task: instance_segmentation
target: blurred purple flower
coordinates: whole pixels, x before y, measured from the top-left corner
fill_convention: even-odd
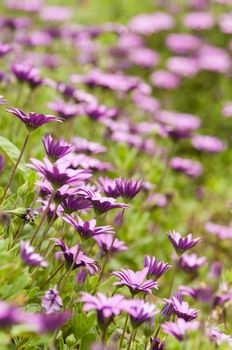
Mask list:
[[[161,326],[163,330],[164,333],[167,334],[174,336],[177,340],[182,341],[183,341],[185,336],[188,331],[198,329],[199,325],[199,322],[196,321],[192,322],[187,322],[183,319],[182,318],[178,318],[176,322],[177,323],[171,322],[166,322]]]
[[[128,249],[124,242],[117,239],[117,238],[113,240],[113,235],[109,234],[105,235],[106,234],[101,234],[103,235],[98,235],[93,237],[94,239],[97,243],[102,253],[106,253],[110,250],[111,250],[111,254],[114,253],[124,251]],[[113,246],[112,244],[113,242]]]
[[[190,321],[196,318],[197,316],[198,310],[190,308],[188,303],[185,301],[179,302],[179,300],[175,297],[172,298],[173,303],[174,311],[176,315],[180,318],[184,319],[186,321]]]
[[[107,298],[104,294],[100,293],[97,293],[97,297],[90,294],[83,292],[82,291],[82,296],[80,300],[80,301],[85,303],[83,307],[83,311],[86,312],[90,310],[95,309],[97,314],[98,321],[100,326],[104,328],[108,326],[112,321],[114,317],[114,316],[118,316],[125,308],[125,300],[123,295],[121,295],[117,294],[111,297]]]
[[[232,228],[228,226],[216,224],[212,222],[208,221],[205,225],[205,230],[210,233],[217,236],[218,238],[222,240],[227,239],[231,239],[232,237]]]
[[[206,262],[206,257],[199,257],[194,253],[190,254],[184,253],[180,258],[178,263],[180,267],[187,271],[191,271],[190,272],[198,269],[198,268],[203,266]]]
[[[186,176],[194,178],[195,177],[199,177],[202,173],[203,172],[202,165],[198,162],[190,159],[178,157],[175,157],[171,159],[170,163],[170,167],[174,170],[178,172],[180,172],[186,175]]]
[[[131,300],[130,307],[129,305],[128,311],[133,327],[136,328],[138,327],[145,322],[148,323],[152,324],[154,320],[154,316],[158,313],[158,310],[155,305],[144,301],[144,300],[137,299],[135,300]]]
[[[164,70],[157,70],[150,76],[150,80],[153,85],[160,89],[171,89],[176,89],[180,84],[180,78],[175,74],[171,72]]]
[[[80,137],[76,137],[72,139],[72,143],[74,147],[74,151],[80,153],[91,153],[95,154],[99,153],[106,152],[107,148],[99,144]]]
[[[53,164],[47,159],[45,157],[43,162],[39,160],[32,158],[31,157],[31,162],[28,166],[36,170],[54,185],[60,187],[64,185],[71,184],[75,184],[79,183],[79,184],[88,179],[92,176],[90,171],[88,170],[77,170],[67,169],[60,165],[56,164]]]
[[[34,266],[47,267],[48,265],[46,261],[44,260],[42,256],[36,253],[35,253],[34,249],[30,244],[29,242],[26,242],[22,240],[20,243],[20,253],[21,257],[26,264],[30,266]]]
[[[226,147],[224,142],[217,138],[212,136],[204,135],[194,135],[192,139],[192,146],[196,149],[203,152],[210,153],[217,153],[222,152],[225,148]]]

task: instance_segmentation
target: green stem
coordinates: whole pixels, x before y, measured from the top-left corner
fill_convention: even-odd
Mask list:
[[[63,267],[65,262],[63,262],[55,271],[50,277],[50,278],[45,281],[40,287],[40,289],[45,286],[48,282],[50,282],[53,277],[57,274],[59,270]]]
[[[61,284],[61,280],[60,282],[61,286],[60,287],[60,292],[59,290],[60,294],[61,294],[69,277],[71,273],[76,262],[77,257],[80,251],[80,244],[79,246],[74,257],[72,264],[70,266],[65,278]]]
[[[170,297],[173,287],[176,273],[177,269],[177,264],[179,263],[175,262],[173,273],[170,285],[168,294],[168,298]]]
[[[21,151],[14,167],[10,175],[9,180],[2,197],[0,201],[0,205],[2,204],[7,194],[7,192],[11,184],[13,179],[18,166],[22,157],[29,140],[30,137],[30,133],[28,132],[22,147]]]
[[[36,229],[31,239],[30,244],[32,244],[36,237],[36,236],[45,220],[46,220],[47,214],[49,210],[51,204],[55,196],[56,192],[57,191],[53,191],[53,193],[51,195],[45,211],[44,211],[42,216],[41,219],[41,220]]]
[[[124,325],[123,330],[120,341],[119,349],[123,348],[122,347],[123,342],[126,331],[127,326],[129,318],[129,314],[126,315],[126,316]]]
[[[98,280],[97,284],[93,293],[94,294],[95,294],[98,287],[103,276],[105,270],[106,264],[107,264],[112,251],[113,245],[117,236],[118,230],[119,229],[116,229],[112,240],[111,245],[107,253],[101,270]],[[125,209],[123,209],[119,220],[119,228],[122,221],[124,215]]]
[[[129,341],[127,350],[130,350],[133,338],[134,338],[134,330],[132,330],[131,335]]]
[[[49,231],[53,224],[55,220],[56,216],[57,208],[59,204],[57,204],[54,209],[52,217],[49,224],[48,224],[46,229],[45,230],[36,247],[35,246],[35,251],[37,251],[40,247],[43,241],[46,237],[48,235]]]

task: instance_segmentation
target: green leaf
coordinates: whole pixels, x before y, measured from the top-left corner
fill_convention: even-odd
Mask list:
[[[74,316],[72,323],[73,321],[73,332],[75,336],[76,339],[79,340],[92,328],[95,322],[95,314],[88,315],[84,313],[80,314]]]
[[[91,332],[87,333],[83,336],[83,337],[81,341],[80,348],[80,350],[86,350],[90,349],[90,345],[95,341],[96,341],[96,335],[93,333],[89,333]]]
[[[7,139],[1,136],[0,137],[0,150],[10,162],[13,165],[15,165],[20,154],[20,152],[18,148],[12,143]],[[25,165],[20,162],[19,166],[18,164],[18,169],[19,169],[23,172],[27,171],[26,170]]]

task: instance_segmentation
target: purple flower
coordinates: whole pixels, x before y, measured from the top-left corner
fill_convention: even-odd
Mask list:
[[[166,41],[166,46],[173,52],[179,54],[191,53],[192,52],[197,51],[201,43],[201,40],[196,36],[190,34],[180,33],[172,33],[167,36]]]
[[[177,323],[171,322],[166,322],[163,324],[162,325],[163,332],[170,335],[174,336],[177,340],[182,341],[184,340],[184,337],[186,333],[190,330],[194,330],[198,329],[199,325],[199,322],[195,321],[196,322],[187,322],[183,319],[182,318],[178,318],[176,322]]]
[[[48,265],[46,261],[44,261],[43,257],[38,254],[34,252],[34,248],[31,246],[29,242],[26,242],[22,240],[20,243],[20,251],[21,257],[27,265],[32,266],[36,266],[47,267]]]
[[[127,205],[123,203],[119,203],[115,202],[115,199],[110,197],[104,197],[98,192],[94,192],[94,191],[83,188],[78,192],[82,195],[82,196],[90,201],[95,211],[96,215],[100,215],[105,213],[110,210],[118,208],[122,209],[126,209],[128,207]]]
[[[213,292],[211,288],[209,287],[203,287],[195,288],[184,286],[179,286],[179,290],[182,294],[183,295],[189,296],[196,300],[196,301],[208,303],[208,304],[212,302],[213,298]]]
[[[46,314],[50,314],[54,312],[61,311],[59,310],[63,307],[63,303],[61,297],[60,297],[57,289],[56,286],[54,288],[50,288],[49,290],[45,292],[45,294],[42,299],[41,304],[42,306],[45,310]]]
[[[62,325],[66,322],[72,317],[72,313],[70,311],[66,310],[67,311],[47,314],[25,314],[25,317],[28,323],[36,333],[40,334],[53,332],[57,329],[61,328]]]
[[[201,240],[201,238],[192,239],[192,234],[188,234],[187,236],[182,238],[180,234],[175,231],[171,232],[170,230],[167,235],[169,239],[176,251],[179,255],[183,254],[183,252],[192,248],[198,244]]]
[[[74,147],[74,151],[80,153],[86,153],[95,154],[99,153],[106,152],[106,147],[103,146],[97,143],[90,141],[89,141],[86,139],[78,137],[76,137],[72,139],[72,143]]]
[[[81,183],[91,177],[91,172],[88,170],[77,170],[67,169],[60,165],[56,164],[56,165],[51,163],[48,159],[44,158],[44,162],[40,161],[36,159],[32,158],[31,161],[32,164],[27,165],[34,169],[35,169],[42,175],[50,182],[54,185],[58,187],[69,184],[74,184]]]
[[[116,182],[116,189],[121,197],[122,197],[127,200],[129,200],[135,197],[140,191],[142,189],[143,181],[141,180],[138,181],[133,179],[131,180],[119,178],[115,180]]]
[[[176,315],[180,318],[184,319],[186,321],[190,321],[196,318],[197,316],[198,310],[190,308],[188,302],[183,301],[181,302],[175,297],[172,298],[173,303],[174,311]]]
[[[6,110],[8,111],[8,112],[14,115],[22,121],[26,126],[29,131],[30,131],[34,130],[43,125],[53,121],[57,122],[61,122],[61,120],[60,120],[55,117],[51,115],[38,114],[34,112],[30,112],[27,116],[21,109],[15,108],[11,108]]]
[[[189,254],[184,253],[180,258],[178,263],[180,267],[187,271],[192,271],[196,270],[200,267],[203,266],[206,262],[206,257],[198,257],[195,253]]]
[[[164,299],[165,303],[165,304],[162,310],[161,311],[161,315],[166,319],[168,320],[174,313],[174,309],[173,300],[174,296],[180,303],[183,300],[182,293],[178,291],[178,292],[173,293],[173,295],[172,297],[168,299]]]
[[[106,194],[104,195],[115,198],[119,197],[119,195],[120,195],[118,190],[117,187],[116,179],[111,179],[107,177],[103,178],[104,177],[100,177],[98,180],[100,185],[100,189]]]
[[[209,222],[206,223],[205,226],[206,231],[212,234],[217,236],[219,239],[223,240],[227,239],[231,239],[232,237],[232,229],[231,227],[217,224],[214,223],[209,221]]]
[[[224,142],[217,138],[212,136],[202,135],[194,135],[192,139],[192,146],[196,149],[203,152],[210,153],[217,153],[221,152],[225,149],[225,145]]]
[[[144,267],[148,267],[149,268],[148,273],[149,276],[155,280],[157,280],[172,266],[168,264],[167,263],[158,261],[155,257],[151,257],[147,255],[147,256],[144,257]]]
[[[50,102],[48,105],[48,107],[52,109],[58,116],[60,118],[63,120],[67,120],[73,118],[73,117],[83,115],[83,109],[81,106],[74,104],[69,103],[62,101],[57,101],[55,102]]]
[[[7,327],[11,326],[15,324],[21,323],[21,322],[23,318],[23,313],[20,309],[3,301],[0,301],[0,327]]]
[[[153,73],[152,74],[150,78],[152,84],[158,88],[167,90],[176,89],[180,84],[180,78],[175,74],[171,72],[164,70],[158,70]]]
[[[58,256],[63,255],[66,263],[69,266],[73,265],[73,270],[80,267],[85,267],[89,272],[92,275],[97,272],[99,268],[97,262],[91,258],[87,257],[80,249],[80,245],[78,244],[70,248],[67,247],[63,241],[57,238],[50,239],[54,241],[56,246],[59,246],[62,251],[62,253],[58,253]]]
[[[6,104],[8,101],[4,99],[2,95],[0,95],[0,105]]]
[[[151,350],[164,350],[165,348],[166,343],[165,341],[161,341],[159,337],[155,337],[157,338],[150,339]]]
[[[164,125],[170,136],[176,139],[187,137],[191,136],[192,131],[196,130],[200,127],[201,123],[200,119],[196,116],[190,114],[173,112],[171,111],[165,111],[163,110],[156,113],[155,119],[163,125]]]
[[[91,104],[87,104],[85,107],[85,112],[87,115],[89,117],[94,120],[100,120],[106,118],[113,118],[117,116],[119,111],[115,108],[108,108],[104,105]]]
[[[158,313],[158,311],[155,305],[144,301],[145,300],[141,300],[135,299],[137,300],[132,300],[129,307],[128,312],[130,316],[133,327],[138,327],[145,322],[152,324],[154,320],[154,316]]]
[[[117,294],[111,297],[107,298],[104,294],[100,293],[97,293],[97,296],[93,296],[90,294],[82,292],[82,296],[80,300],[80,301],[85,303],[83,307],[83,311],[87,312],[88,311],[94,309],[96,310],[98,321],[100,326],[105,328],[106,327],[111,323],[114,317],[114,316],[118,316],[125,308],[125,301],[124,296]]]
[[[106,234],[108,235],[103,234],[92,237],[94,238],[94,239],[97,243],[102,253],[107,253],[111,248],[111,255],[112,253],[124,251],[128,249],[124,242],[119,240],[116,237],[113,241],[113,235],[111,234]],[[112,241],[113,243],[113,245],[112,246]]]
[[[145,267],[143,270],[135,272],[133,270],[127,269],[121,269],[121,271],[115,272],[111,274],[119,278],[119,282],[114,282],[114,285],[119,286],[124,286],[124,285],[128,287],[133,295],[142,292],[150,294],[152,294],[152,290],[153,288],[158,289],[158,285],[155,281],[151,280],[152,279],[146,280],[146,279],[148,272],[148,267]]]
[[[113,234],[114,230],[112,226],[108,225],[109,226],[96,226],[96,221],[97,220],[93,219],[89,221],[83,221],[78,215],[77,221],[76,221],[69,215],[64,215],[62,219],[72,225],[73,228],[79,233],[81,237],[88,238],[96,235],[103,234]]]
[[[53,160],[56,160],[63,157],[72,151],[72,146],[65,141],[61,139],[55,141],[51,135],[46,135],[42,138],[45,150],[48,157]]]
[[[16,78],[19,82],[26,82],[29,84],[31,88],[35,88],[38,86],[42,85],[44,82],[42,78],[40,78],[39,74],[37,69],[30,66],[30,65],[19,63],[17,63],[12,66],[12,71]]]
[[[174,25],[174,20],[169,14],[162,12],[155,12],[157,13],[149,14],[140,14],[132,18],[132,19],[129,24],[129,27],[131,31],[139,34],[145,35],[149,35],[153,33],[156,33],[160,31],[172,29]]]
[[[90,208],[92,207],[91,202],[87,199],[83,197],[73,194],[71,194],[67,196],[64,198],[61,204],[65,212],[65,213],[70,214],[74,212],[75,211],[77,211]]]
[[[178,157],[175,157],[171,159],[170,163],[170,167],[175,171],[184,173],[186,176],[194,178],[195,177],[199,177],[202,173],[203,171],[202,166],[199,162],[190,160],[190,159]]]
[[[195,30],[204,30],[212,28],[214,25],[214,20],[211,14],[206,12],[199,12],[193,11],[195,12],[188,13],[184,16],[183,21],[184,26],[187,28],[189,28]]]

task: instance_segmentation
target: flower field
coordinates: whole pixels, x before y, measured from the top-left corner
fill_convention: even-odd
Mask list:
[[[232,348],[232,271],[231,256],[232,228],[231,224],[232,186],[232,0],[1,0],[0,6],[0,274],[0,350],[69,350],[204,350],[213,349],[224,350]]]

